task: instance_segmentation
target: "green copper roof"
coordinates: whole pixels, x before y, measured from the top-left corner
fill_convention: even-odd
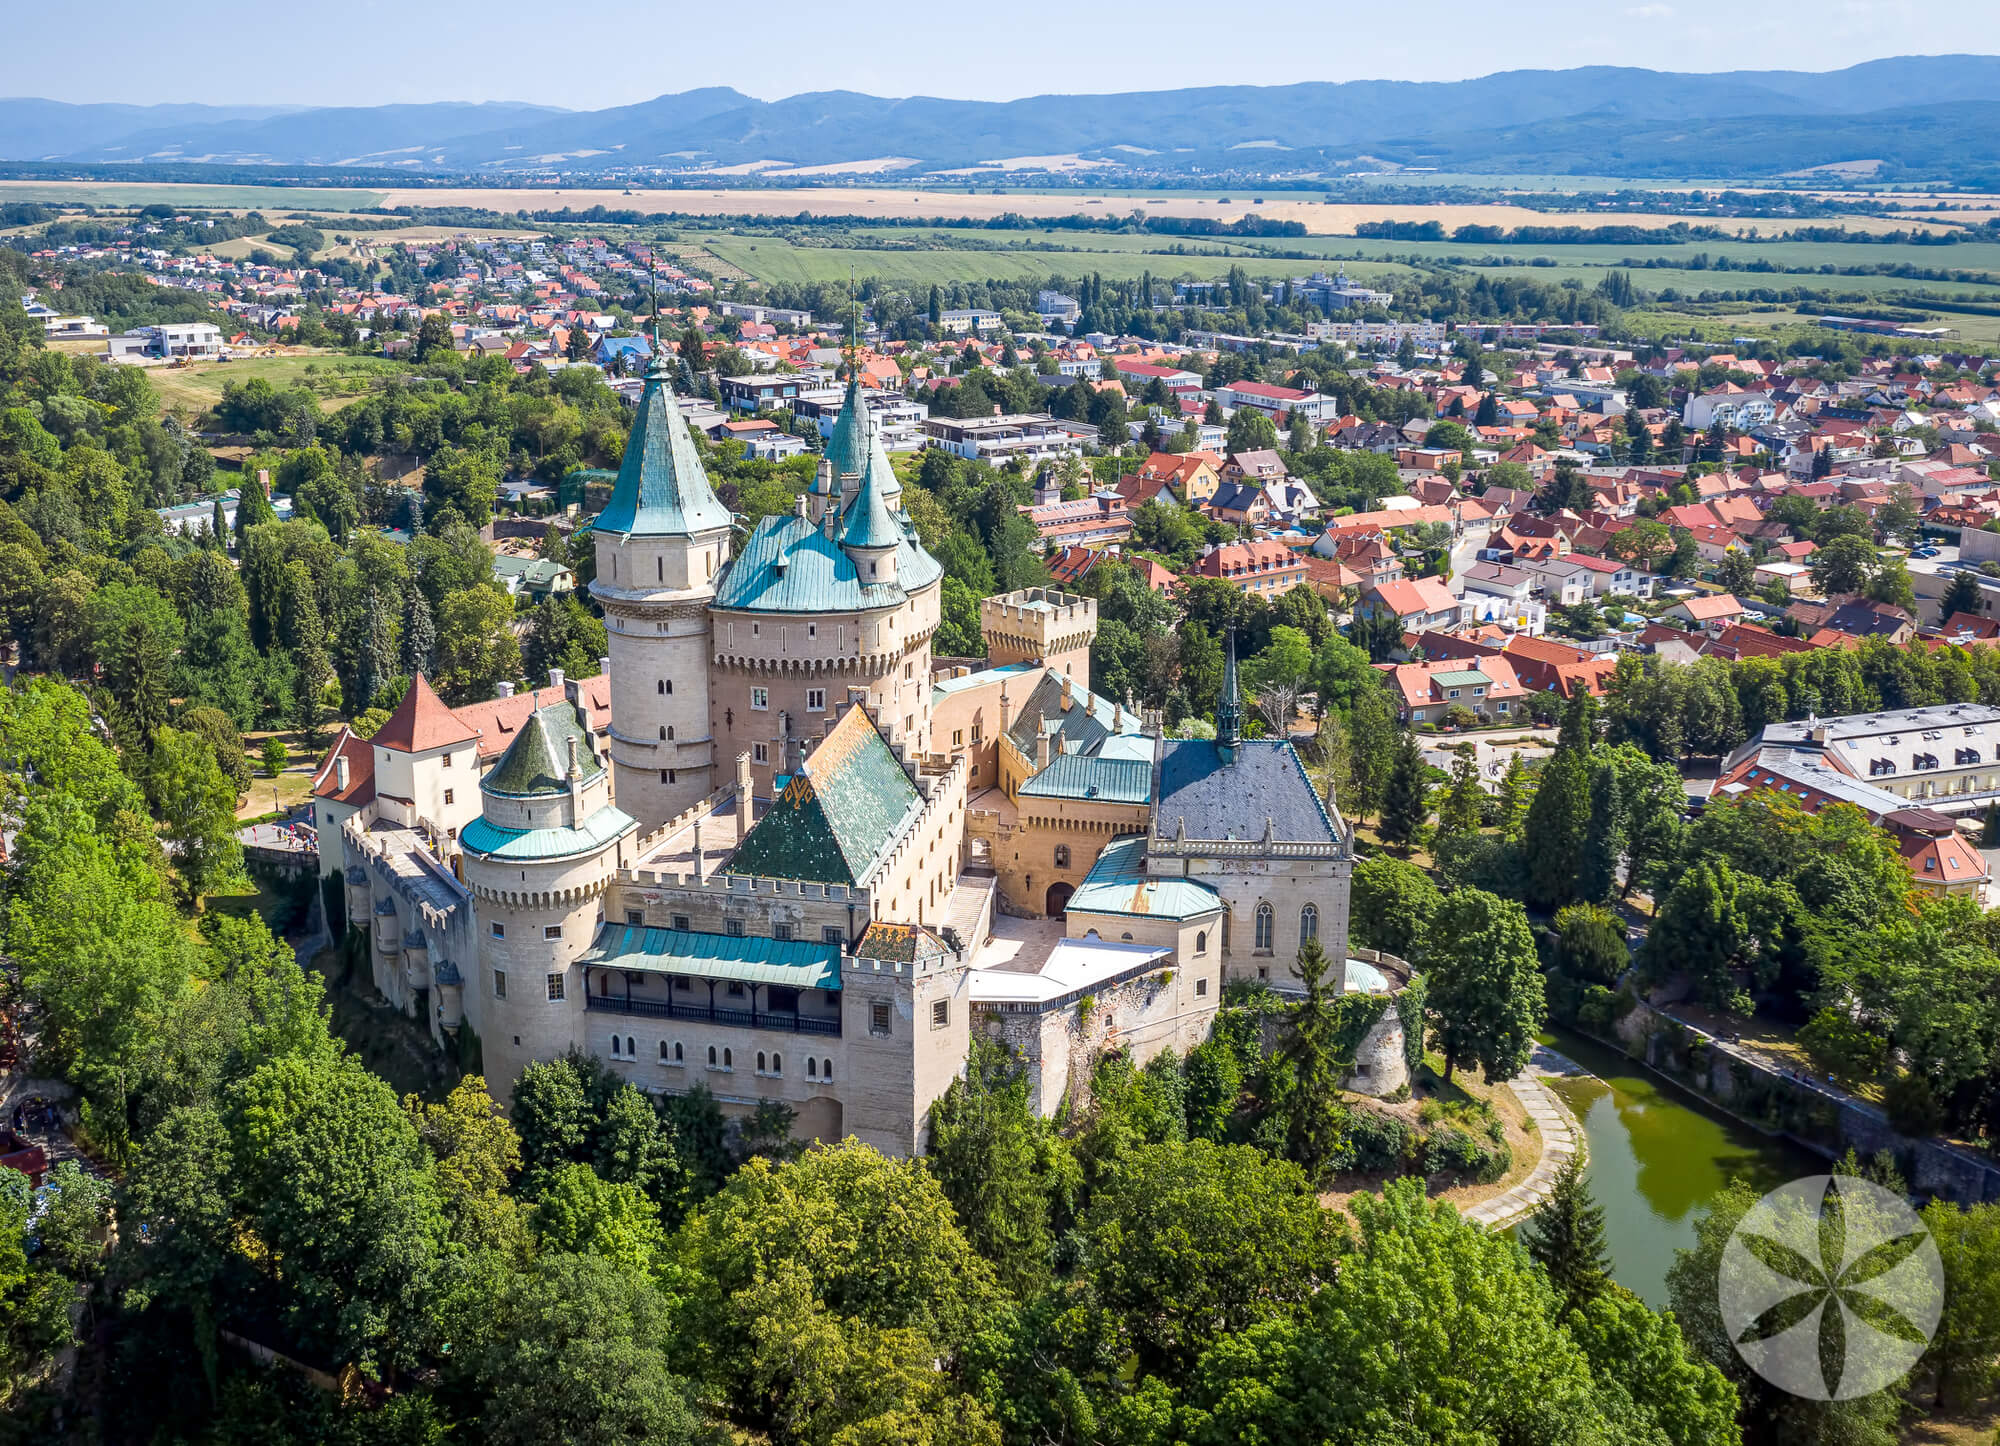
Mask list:
[[[575,739],[578,773],[587,782],[603,774],[603,765],[591,748],[590,734],[571,703],[563,700],[532,712],[511,744],[480,785],[484,792],[507,797],[546,797],[568,792],[570,740]]]
[[[843,476],[858,476],[864,472],[868,464],[869,442],[866,409],[860,397],[860,384],[858,371],[850,379],[841,412],[828,439],[825,453],[836,481]]]
[[[1019,795],[1026,797],[1097,801],[1110,803],[1143,804],[1150,802],[1152,767],[1150,754],[1144,758],[1111,758],[1073,754],[1053,756],[1047,766],[1020,786]]]
[[[625,970],[688,975],[790,987],[838,991],[841,987],[841,945],[604,924],[579,960],[582,965]]]
[[[491,858],[523,862],[542,861],[593,852],[639,826],[635,819],[608,804],[594,813],[579,826],[528,830],[504,828],[478,816],[460,830],[460,843],[467,852]]]
[[[879,435],[871,426],[871,453],[859,487],[843,520],[842,541],[844,545],[859,548],[893,548],[903,541],[903,532],[891,511],[887,485],[894,483],[894,473]]]
[[[1224,909],[1223,901],[1211,887],[1187,878],[1149,876],[1145,870],[1146,844],[1145,835],[1121,835],[1106,846],[1066,906],[1068,913],[1111,914],[1187,919]]]
[[[895,844],[906,822],[922,803],[920,794],[862,709],[851,709],[806,760],[802,771],[788,780],[766,815],[753,826],[726,868],[732,874],[867,886],[879,862]]]
[[[851,558],[809,520],[787,513],[762,520],[718,581],[715,609],[756,612],[848,612],[893,606],[942,577],[941,565],[906,533],[900,533],[895,583],[865,584]]]
[[[648,371],[611,500],[596,519],[596,530],[643,536],[679,535],[730,526],[731,515],[716,497],[702,466],[697,448],[678,408],[664,367],[657,364]]]

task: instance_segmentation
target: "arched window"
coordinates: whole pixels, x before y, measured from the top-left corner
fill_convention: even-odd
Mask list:
[[[675,733],[673,725],[667,725],[665,732],[665,736],[668,741],[674,741],[675,737]]]
[[[716,1066],[718,1062],[717,1055],[717,1050],[715,1046],[708,1047],[708,1065],[712,1068]]]
[[[822,1071],[822,1080],[826,1082],[831,1082],[834,1076],[833,1063],[829,1058],[824,1064]]]
[[[611,1056],[615,1060],[621,1057],[621,1042],[620,1037],[614,1034],[611,1038]]]
[[[1054,866],[1059,869],[1069,868],[1071,864],[1071,852],[1069,846],[1059,844],[1054,847]]]
[[[683,1063],[683,1045],[679,1042],[675,1042],[673,1050],[673,1057],[675,1064]]]
[[[766,1067],[766,1057],[764,1052],[759,1051],[757,1057],[757,1068],[760,1073],[765,1071]]]
[[[1255,950],[1268,953],[1273,947],[1274,921],[1274,911],[1268,902],[1258,904],[1255,914]]]
[[[807,1062],[807,1074],[809,1079],[817,1078],[817,1062],[816,1057],[809,1056]]]
[[[667,736],[667,728],[662,724],[659,729],[659,737],[663,742]]]
[[[728,1048],[723,1049],[723,1067],[727,1069],[733,1067],[732,1051]]]
[[[627,1036],[625,1040],[625,1045],[627,1057],[636,1060],[636,1042],[635,1038],[631,1036]]]
[[[657,680],[656,687],[657,693],[661,695],[665,695],[667,691],[667,687],[665,679]]]
[[[661,1039],[658,1043],[659,1062],[663,1065],[670,1061],[669,1043]]]
[[[1319,917],[1316,905],[1309,903],[1302,907],[1300,915],[1300,947],[1317,937]]]
[[[1198,931],[1195,940],[1195,955],[1200,956],[1205,955],[1207,949],[1208,937],[1205,931]]]
[[[782,1075],[782,1055],[774,1053],[772,1057],[772,1073]]]

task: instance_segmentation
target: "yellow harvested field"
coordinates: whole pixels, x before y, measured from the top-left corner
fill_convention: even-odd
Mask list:
[[[1222,200],[1172,192],[1153,195],[1093,195],[1087,192],[977,194],[864,187],[780,189],[634,190],[426,188],[390,191],[385,205],[463,206],[507,210],[613,209],[708,215],[829,215],[879,217],[892,220],[951,217],[985,220],[1011,212],[1040,219],[1082,214],[1117,215],[1137,209],[1148,215],[1235,221],[1253,215],[1275,220],[1302,222],[1312,234],[1350,235],[1357,222],[1387,220],[1437,220],[1449,229],[1461,225],[1603,224],[1609,222],[1659,229],[1685,219],[1667,215],[1569,216],[1504,205],[1334,205],[1280,198],[1256,206],[1252,194]]]

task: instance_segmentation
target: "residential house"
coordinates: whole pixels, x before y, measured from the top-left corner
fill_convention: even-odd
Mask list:
[[[1230,582],[1244,592],[1272,599],[1305,582],[1306,574],[1303,560],[1298,552],[1280,542],[1266,540],[1213,545],[1205,550],[1192,572],[1195,576],[1215,578]]]
[[[1692,629],[1718,633],[1728,626],[1741,621],[1745,614],[1744,605],[1732,595],[1724,593],[1717,595],[1697,595],[1683,599],[1664,611],[1661,616],[1684,622]]]
[[[1369,585],[1364,590],[1354,609],[1355,618],[1395,617],[1407,633],[1444,628],[1456,622],[1459,612],[1458,602],[1443,579],[1435,576]]]
[[[1508,720],[1525,713],[1529,694],[1506,657],[1495,655],[1475,660],[1433,659],[1384,666],[1400,720],[1410,725],[1441,722],[1456,710],[1464,710],[1487,722]]]

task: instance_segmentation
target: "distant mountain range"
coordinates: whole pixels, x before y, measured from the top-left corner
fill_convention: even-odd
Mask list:
[[[1817,167],[1874,161],[1889,175],[1961,177],[2000,170],[2000,56],[1887,58],[1831,73],[1772,71],[1684,74],[1614,67],[1508,72],[1450,84],[1373,81],[1029,98],[1001,103],[822,92],[763,102],[719,86],[591,112],[509,102],[318,108],[72,104],[33,99],[0,100],[0,160],[100,165],[123,162],[346,167],[442,174],[691,172],[747,168],[778,175],[813,167],[910,176],[1028,158],[1070,158],[1155,174],[1326,175],[1391,168],[1658,176],[1768,176]]]

